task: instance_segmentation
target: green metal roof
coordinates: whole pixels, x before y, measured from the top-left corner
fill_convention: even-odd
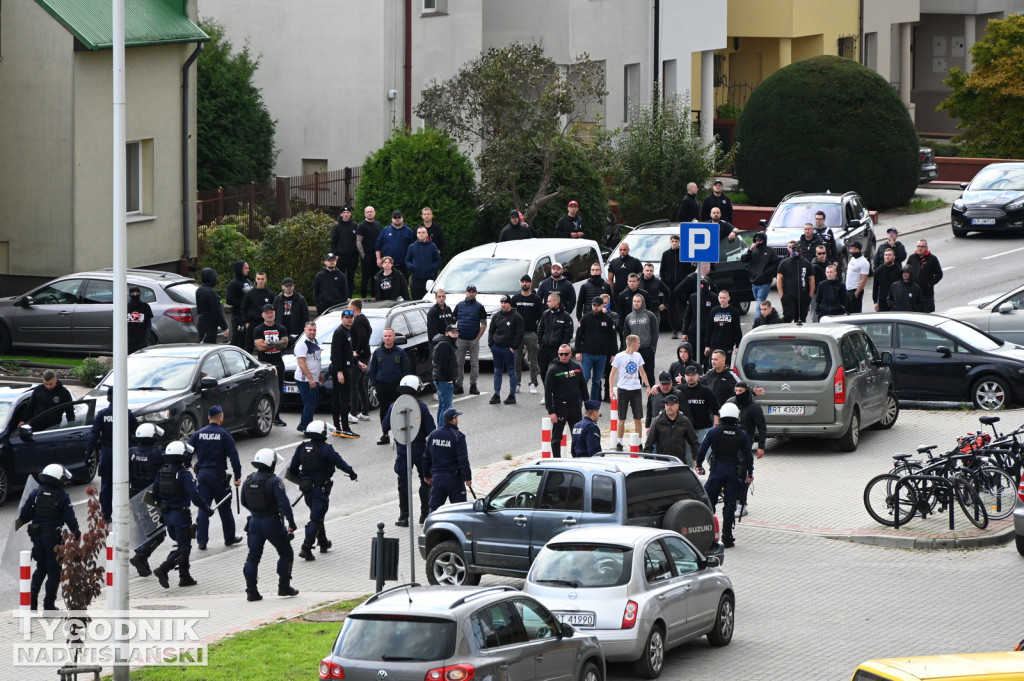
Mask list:
[[[125,47],[209,41],[209,37],[185,14],[185,0],[123,0],[125,7]],[[113,45],[112,0],[35,0],[38,4],[75,36],[89,50],[111,49]]]

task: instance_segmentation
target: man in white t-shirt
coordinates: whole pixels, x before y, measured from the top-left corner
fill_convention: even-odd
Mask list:
[[[847,308],[848,314],[861,313],[862,307],[863,294],[870,271],[870,264],[867,258],[862,256],[862,247],[860,241],[853,241],[848,245],[849,259],[847,264],[845,284],[847,291],[848,304]]]
[[[618,400],[618,415],[616,451],[623,451],[623,439],[627,410],[631,408],[634,424],[634,430],[642,439],[643,395],[651,387],[643,366],[645,361],[639,352],[640,340],[637,335],[628,335],[626,339],[626,350],[617,354],[612,360],[609,381],[612,397]]]
[[[304,432],[308,424],[313,420],[319,398],[319,388],[322,376],[321,348],[316,338],[316,323],[310,320],[304,327],[303,334],[296,341],[294,347],[294,353],[297,363],[295,374],[295,381],[303,403],[302,415],[297,430]]]

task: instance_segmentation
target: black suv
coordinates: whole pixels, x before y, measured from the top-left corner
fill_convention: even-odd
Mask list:
[[[797,192],[786,195],[776,208],[769,220],[761,220],[760,224],[766,231],[767,245],[772,248],[783,258],[788,257],[788,241],[801,239],[805,223],[815,224],[814,216],[819,210],[825,212],[825,223],[835,236],[840,272],[844,272],[848,259],[847,244],[853,241],[860,241],[863,255],[870,264],[873,260],[876,246],[873,221],[865,204],[859,195],[852,191],[843,193],[809,193]]]
[[[569,528],[597,525],[633,525],[674,529],[687,537],[705,556],[715,556],[724,561],[723,545],[718,540],[718,522],[711,510],[708,497],[694,471],[676,457],[650,454],[634,455],[604,453],[592,458],[570,459],[541,459],[512,471],[490,494],[474,501],[443,506],[429,515],[418,541],[421,556],[425,559],[427,578],[431,584],[476,585],[485,573],[524,578],[535,558],[549,539]]]

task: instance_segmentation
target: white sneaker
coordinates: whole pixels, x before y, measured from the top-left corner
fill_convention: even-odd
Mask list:
[[[369,421],[370,419],[369,415],[366,413],[362,413],[358,415],[358,419],[361,421]]]
[[[360,420],[358,415],[350,413],[348,419],[351,422],[355,422]]]
[[[545,398],[542,397],[539,401],[539,404],[544,405],[546,404],[546,402]]]
[[[529,392],[532,394],[536,394],[537,392],[537,386],[532,384],[531,384],[529,388]]]

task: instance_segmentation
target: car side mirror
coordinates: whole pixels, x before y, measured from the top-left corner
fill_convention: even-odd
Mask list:
[[[395,345],[405,345],[408,343],[408,339],[402,335],[396,335],[395,340]]]
[[[425,287],[426,291],[431,292],[432,292],[433,286],[436,280],[432,279],[428,279],[426,282]]]
[[[944,358],[950,358],[952,353],[950,349],[946,346],[940,345],[935,348],[935,351],[940,354]]]
[[[31,426],[25,424],[20,426],[18,432],[20,438],[24,441],[33,441],[33,430]]]
[[[710,556],[705,559],[705,567],[708,568],[720,567],[721,563],[719,557],[715,556]]]
[[[34,305],[34,300],[32,296],[26,295],[19,299],[17,303],[19,305],[26,308],[30,307]]]
[[[969,185],[969,183],[967,182],[961,182],[959,185],[962,190],[966,190]]]
[[[860,227],[862,223],[861,219],[854,219],[849,221],[848,226],[848,230],[854,229]]]
[[[200,390],[204,391],[216,389],[218,386],[218,382],[216,378],[209,376],[205,376],[200,379]]]
[[[477,512],[485,512],[487,509],[486,498],[479,498],[474,501],[473,506],[473,510]]]
[[[878,360],[877,366],[893,366],[893,356],[891,352],[886,351],[882,351]]]
[[[571,624],[564,622],[560,622],[560,633],[562,637],[567,638],[571,638],[574,634],[574,629]]]
[[[1007,314],[1014,311],[1015,307],[1013,303],[1007,302],[1003,302],[996,308],[996,312],[1003,314]]]
[[[758,224],[763,228],[767,228],[768,222],[766,219],[759,219]]]

